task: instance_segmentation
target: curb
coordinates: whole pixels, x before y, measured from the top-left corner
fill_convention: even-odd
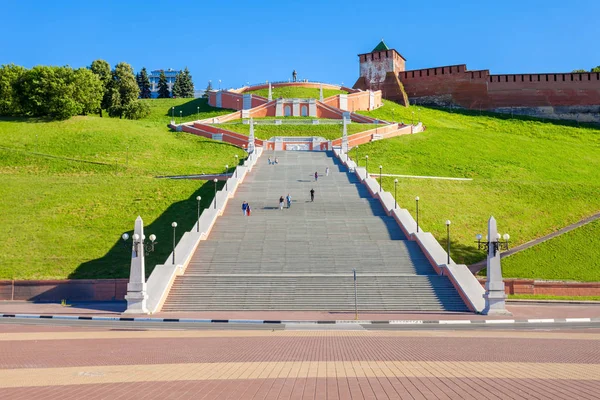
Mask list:
[[[0,314],[0,318],[29,319],[81,320],[104,321],[137,322],[182,323],[199,323],[208,324],[213,323],[236,324],[285,324],[344,325],[350,324],[367,325],[444,325],[460,325],[473,324],[477,325],[496,324],[524,324],[531,323],[538,324],[542,323],[546,324],[555,323],[583,323],[600,322],[600,318],[544,318],[522,319],[498,319],[476,320],[357,320],[323,320],[319,321],[289,320],[258,320],[236,319],[205,319],[183,318],[166,318],[132,317],[88,316],[64,315],[9,314]]]

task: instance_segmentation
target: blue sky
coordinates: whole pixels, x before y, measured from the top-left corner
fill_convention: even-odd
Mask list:
[[[95,59],[105,59],[112,65],[124,60],[138,70],[145,65],[148,69],[189,67],[197,88],[204,88],[209,78],[215,83],[221,78],[223,87],[238,87],[248,81],[253,83],[288,79],[295,68],[300,78],[336,83],[353,84],[358,76],[358,54],[371,51],[382,38],[407,59],[407,70],[465,63],[470,70],[489,69],[494,73],[567,72],[578,68],[589,69],[600,64],[600,0],[553,1],[506,0],[500,1],[353,1],[324,0],[274,1],[220,0],[140,1],[128,0],[96,2],[78,0],[36,1],[2,0],[0,28],[0,64],[13,63],[30,67],[38,64],[55,65],[87,66]]]

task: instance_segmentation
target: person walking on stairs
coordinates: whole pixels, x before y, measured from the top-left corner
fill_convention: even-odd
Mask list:
[[[315,180],[315,182],[318,181],[318,172],[315,172],[314,176]]]
[[[280,196],[279,202],[279,206],[280,210],[283,210],[284,204],[284,197],[282,196]]]
[[[247,215],[247,211],[248,203],[245,201],[243,201],[242,206],[243,215],[245,216]]]
[[[329,167],[326,167],[326,176],[329,176]]]
[[[288,210],[291,206],[291,202],[292,200],[290,194],[288,193],[286,197],[287,205]]]
[[[315,201],[314,200],[314,194],[315,192],[313,188],[311,188],[310,192],[311,202]]]
[[[251,208],[249,204],[247,204],[246,213],[247,216],[250,216],[251,214]]]

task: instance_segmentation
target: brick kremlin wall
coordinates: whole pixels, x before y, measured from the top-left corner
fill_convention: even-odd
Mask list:
[[[488,70],[468,71],[465,64],[399,72],[399,77],[411,102],[419,104],[443,106],[455,105],[470,109],[479,109],[552,118],[569,118],[593,122],[600,122],[600,73],[560,73],[491,75]]]

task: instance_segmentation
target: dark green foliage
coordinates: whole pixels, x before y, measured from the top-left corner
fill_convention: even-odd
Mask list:
[[[180,71],[176,76],[175,81],[172,88],[172,97],[175,98],[180,98],[184,97],[182,94],[182,74]]]
[[[583,69],[575,69],[577,70],[573,70],[572,73],[586,73],[587,71]]]
[[[162,70],[159,77],[158,90],[158,98],[171,98],[170,93],[167,82],[166,76]]]
[[[102,83],[94,73],[87,69],[74,70],[69,67],[37,66],[24,72],[15,86],[23,114],[38,117],[48,117],[56,119],[65,119],[75,115],[84,114],[97,110],[100,106],[102,91]]]
[[[97,59],[93,61],[90,67],[91,71],[96,74],[102,83],[102,99],[100,109],[99,109],[101,118],[102,116],[102,109],[108,109],[110,106],[110,95],[109,91],[111,80],[111,72],[110,65],[104,60]]]
[[[600,65],[598,66],[597,66],[591,69],[591,72],[600,72]]]
[[[180,74],[181,76],[181,97],[188,98],[193,98],[194,96],[194,87],[191,74],[190,73],[187,67],[185,67],[184,71]]]
[[[124,107],[123,112],[123,116],[128,119],[133,119],[135,120],[147,117],[150,113],[150,107],[147,102],[143,102],[139,100],[130,103]]]
[[[132,67],[128,64],[123,62],[116,65],[114,70],[112,72],[111,82],[109,86],[110,104],[108,108],[109,115],[122,117],[125,109],[127,107],[139,97],[140,90],[137,84]]]
[[[0,66],[0,115],[14,116],[19,115],[22,113],[15,88],[18,81],[25,72],[26,68],[12,64]]]
[[[150,83],[147,72],[146,68],[145,67],[141,69],[141,71],[136,76],[136,78],[140,92],[140,98],[144,99],[148,99],[151,98],[151,92]]]
[[[214,90],[213,89],[212,84],[213,83],[209,80],[207,87],[204,94],[203,95],[204,98],[208,98],[209,96],[210,91]]]

